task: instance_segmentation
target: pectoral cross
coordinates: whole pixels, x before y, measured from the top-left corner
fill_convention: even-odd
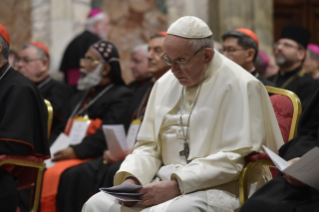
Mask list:
[[[185,142],[184,145],[184,149],[179,152],[180,157],[181,156],[185,156],[187,163],[191,162],[190,161],[189,159],[188,161],[189,151],[189,147],[188,143]]]

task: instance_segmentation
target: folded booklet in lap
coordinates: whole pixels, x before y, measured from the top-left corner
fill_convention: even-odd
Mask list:
[[[125,183],[118,186],[114,186],[109,188],[100,188],[100,191],[102,191],[108,194],[113,196],[118,199],[125,201],[141,201],[140,196],[144,193],[137,193],[137,191],[143,186],[126,183]]]

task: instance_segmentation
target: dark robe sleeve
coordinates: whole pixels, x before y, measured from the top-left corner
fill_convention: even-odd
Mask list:
[[[22,79],[16,83],[20,83],[23,85],[8,85],[6,90],[2,90],[0,109],[0,154],[32,154],[40,156],[47,157],[50,155],[47,141],[47,110],[42,97],[33,84],[29,86],[29,81],[24,85],[26,79]],[[16,77],[25,78],[20,76],[13,72],[12,74]]]
[[[302,80],[300,80],[298,87],[298,89],[296,93],[297,95],[300,99],[302,106],[302,110],[305,110],[315,92],[318,88],[318,84],[309,76],[304,76]]]
[[[72,146],[76,152],[79,158],[82,159],[93,157],[101,156],[107,148],[105,137],[103,132],[100,128],[95,134],[92,134],[84,138],[80,144]],[[120,91],[116,93],[113,100],[107,108],[105,108],[105,114],[103,120],[103,124],[121,124],[121,119],[127,108],[129,101],[131,98],[132,94],[129,90],[125,89]]]

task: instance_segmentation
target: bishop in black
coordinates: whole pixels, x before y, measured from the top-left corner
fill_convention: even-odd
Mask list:
[[[302,108],[305,109],[310,99],[316,90],[318,85],[311,76],[305,73],[302,69],[302,65],[304,60],[306,56],[306,52],[307,46],[309,42],[310,36],[310,32],[306,29],[300,26],[294,25],[287,25],[283,27],[281,37],[275,45],[275,59],[277,64],[280,68],[279,72],[274,76],[269,79],[279,87],[292,91],[300,98],[302,104]]]
[[[8,33],[2,25],[0,25],[0,91],[0,155],[33,155],[46,159],[50,157],[50,153],[47,138],[47,125],[48,115],[46,106],[43,98],[33,83],[25,77],[13,69],[8,62],[8,56],[10,41]],[[0,167],[0,211],[7,211],[5,212],[15,211],[18,204],[18,195],[16,186],[14,180],[14,176],[11,175],[11,169],[7,167]]]
[[[75,201],[78,206],[82,201],[86,201],[86,193],[77,192],[80,189],[91,189],[91,181],[81,174],[78,174],[74,177],[73,173],[83,169],[83,172],[89,172],[91,166],[100,166],[99,159],[107,148],[105,137],[101,127],[102,124],[122,124],[122,117],[126,110],[132,95],[131,91],[125,86],[121,76],[121,72],[118,53],[115,47],[112,43],[105,41],[99,41],[91,46],[85,55],[85,57],[81,62],[82,71],[86,72],[80,80],[77,87],[84,90],[76,94],[69,102],[65,115],[65,121],[63,125],[59,127],[60,131],[55,131],[51,137],[54,140],[60,132],[70,132],[70,125],[71,121],[80,116],[86,116],[91,120],[91,124],[88,130],[87,135],[79,144],[71,146],[59,152],[54,155],[54,160],[59,161],[78,158],[79,159],[97,158],[69,168],[61,174],[60,185],[66,185],[59,188],[57,196],[57,205],[59,211],[80,211],[72,209]],[[51,181],[47,181],[45,175],[44,180],[44,186]],[[47,204],[42,202],[41,207],[47,207]],[[75,180],[71,183],[68,181],[70,177]],[[66,201],[61,207],[60,200]],[[96,126],[91,126],[94,121]],[[54,166],[49,169],[54,169]]]
[[[257,211],[262,212],[306,212],[315,212],[319,211],[319,191],[311,187],[298,182],[299,181],[290,183],[280,174],[279,176],[271,180],[260,189],[245,203],[240,211],[243,212]],[[279,155],[287,161],[302,156],[315,147],[319,147],[319,88],[311,99],[311,100],[301,117],[298,127],[298,133],[296,137],[282,146],[279,151]]]

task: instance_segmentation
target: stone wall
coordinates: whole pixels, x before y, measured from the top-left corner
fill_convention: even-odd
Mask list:
[[[23,1],[19,0],[0,0],[0,24],[4,24],[10,35],[10,44],[11,42],[10,48],[14,50],[19,50],[24,43],[30,41],[32,32],[31,19],[31,5],[30,1],[26,0]]]
[[[270,54],[272,53],[273,39],[273,1],[257,0],[246,0],[244,5],[242,1],[234,0],[210,0],[209,3],[209,22],[208,22],[214,33],[214,39],[221,42],[221,36],[226,32],[238,28],[249,28],[255,32],[259,40],[259,49],[260,49]]]
[[[140,44],[147,43],[151,35],[159,31],[167,31],[167,19],[166,15],[161,12],[156,6],[154,0],[104,0],[102,7],[110,15],[112,27],[108,38],[117,48],[119,52],[121,61],[122,74],[124,79],[127,83],[133,80],[130,68],[129,69],[130,57],[130,52],[133,47]]]

